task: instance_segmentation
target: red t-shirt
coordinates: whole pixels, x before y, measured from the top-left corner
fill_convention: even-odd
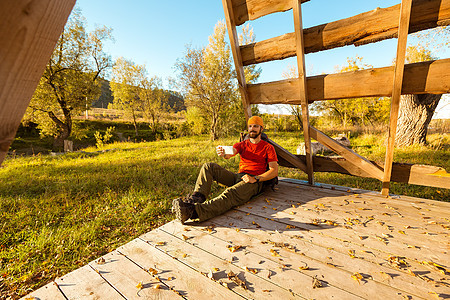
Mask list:
[[[245,140],[235,144],[233,146],[237,151],[240,155],[239,172],[242,173],[247,173],[253,175],[258,175],[262,174],[267,171],[268,164],[269,162],[278,161],[276,153],[274,147],[266,141],[262,140],[256,144],[251,143],[250,140]]]

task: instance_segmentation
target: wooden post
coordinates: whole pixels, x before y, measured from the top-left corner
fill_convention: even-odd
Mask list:
[[[247,121],[252,115],[250,102],[247,92],[247,87],[240,49],[239,46],[239,42],[236,30],[236,24],[231,0],[222,0],[226,22],[228,30],[229,38],[232,52],[235,66],[239,88],[241,95],[243,103],[244,113]]]
[[[301,103],[303,128],[305,145],[306,162],[306,166],[309,184],[314,184],[313,162],[312,157],[309,121],[309,115],[307,94],[306,85],[305,59],[304,52],[303,28],[302,24],[301,0],[292,0],[293,11],[296,43],[297,64],[298,68],[299,95]]]
[[[398,35],[398,39],[396,59],[394,74],[393,90],[392,93],[390,115],[390,123],[388,141],[386,152],[384,171],[381,194],[387,196],[389,192],[390,181],[392,169],[394,147],[398,116],[400,99],[403,80],[404,67],[408,30],[409,32],[409,24],[412,4],[412,0],[402,0],[400,14]]]
[[[75,0],[43,0],[37,1],[16,0],[12,1],[0,1],[0,134],[0,164],[4,159],[31,98],[38,84],[47,63],[75,3]]]

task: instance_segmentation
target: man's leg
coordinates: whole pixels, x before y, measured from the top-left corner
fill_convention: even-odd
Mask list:
[[[240,181],[234,185],[227,188],[222,194],[215,198],[207,201],[203,203],[199,203],[195,204],[195,210],[197,213],[199,221],[204,221],[211,218],[224,213],[229,210],[233,207],[246,203],[251,197],[260,193],[263,187],[263,183],[247,183]]]
[[[228,187],[234,185],[236,176],[233,172],[227,170],[219,165],[215,163],[205,163],[202,167],[198,176],[194,190],[194,194],[199,192],[207,198],[210,192],[213,181],[215,181]]]

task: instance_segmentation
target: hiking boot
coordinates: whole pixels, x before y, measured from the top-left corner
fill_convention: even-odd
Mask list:
[[[177,219],[183,224],[189,219],[191,218],[195,211],[194,204],[185,202],[180,198],[178,198],[173,200],[172,205],[172,210],[175,214]]]
[[[193,204],[198,203],[202,203],[206,201],[206,199],[204,195],[198,192],[195,192],[189,195],[185,198],[185,202]]]

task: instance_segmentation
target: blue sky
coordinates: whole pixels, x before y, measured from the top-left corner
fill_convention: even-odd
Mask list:
[[[206,46],[215,24],[225,18],[221,0],[196,0],[192,1],[178,0],[132,0],[128,1],[118,0],[77,0],[77,4],[86,20],[89,31],[96,25],[104,25],[112,28],[115,42],[106,44],[106,50],[115,58],[122,56],[139,64],[145,64],[150,76],[158,75],[163,81],[168,89],[168,78],[176,76],[175,64],[177,59],[182,58],[187,45],[198,47]],[[335,72],[336,67],[346,64],[347,57],[363,56],[363,63],[378,67],[391,65],[396,53],[396,40],[392,39],[360,47],[350,46],[306,55],[306,70],[308,76]],[[387,7],[400,3],[400,0],[357,0],[325,1],[308,1],[302,5],[303,24],[305,28],[345,18],[380,7]],[[292,11],[274,14],[250,22],[258,41],[294,31]],[[285,60],[261,64],[262,72],[259,82],[265,82],[283,79],[281,75],[288,65],[296,65],[295,57]],[[448,96],[446,100],[442,98],[440,107],[444,106],[444,117],[450,118],[450,100]],[[446,55],[439,54],[440,58],[448,58],[448,50]]]

